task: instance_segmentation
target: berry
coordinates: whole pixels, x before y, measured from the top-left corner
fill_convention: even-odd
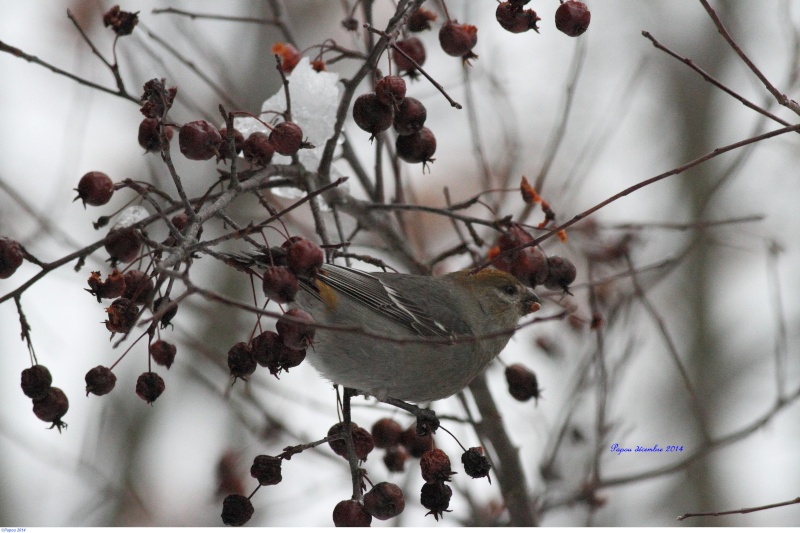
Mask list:
[[[354,500],[343,500],[336,505],[333,511],[333,522],[336,527],[369,527],[372,520],[372,516],[366,510],[361,502]]]
[[[421,66],[425,63],[426,57],[426,53],[424,45],[421,40],[415,37],[410,37],[396,42],[395,46],[416,62],[416,65]],[[393,49],[392,54],[392,58],[396,65],[398,70],[407,72],[411,75],[416,75],[416,67],[413,62],[398,51]]]
[[[225,525],[232,526],[241,526],[248,522],[254,513],[254,508],[248,497],[236,494],[227,495],[223,502],[223,509],[221,515],[222,520]]]
[[[382,482],[377,484],[368,492],[364,496],[364,506],[367,512],[375,518],[382,520],[386,520],[392,518],[401,514],[404,508],[404,497],[400,487],[392,483],[386,482]]]
[[[151,79],[144,84],[141,99],[142,106],[140,110],[145,117],[152,118],[162,118],[172,106],[177,93],[177,87],[172,87],[168,89],[165,86],[164,79]]]
[[[436,150],[436,138],[428,128],[424,127],[417,132],[409,135],[399,136],[396,140],[396,149],[398,157],[409,163],[422,163],[424,165],[435,160],[430,156],[433,156]]]
[[[122,11],[118,5],[115,5],[103,15],[103,22],[105,27],[111,27],[114,32],[119,36],[123,36],[131,34],[138,23],[138,12],[133,13]]]
[[[313,242],[303,238],[299,238],[290,243],[286,248],[286,256],[288,268],[298,276],[305,277],[312,277],[319,269],[322,265],[324,259],[322,250]]]
[[[44,398],[48,395],[51,388],[52,378],[50,373],[47,367],[38,364],[22,371],[21,376],[21,387],[24,394],[33,400],[39,400]]]
[[[280,483],[282,479],[281,469],[282,459],[275,457],[264,455],[260,455],[255,458],[250,470],[251,476],[259,481],[260,485],[268,486]]]
[[[117,379],[110,368],[103,366],[98,366],[88,371],[85,377],[86,387],[86,393],[87,397],[91,393],[100,396],[110,393],[114,389]]]
[[[371,434],[351,421],[350,425],[354,446],[354,451],[357,458],[362,461],[366,460],[368,455],[374,448],[374,445]],[[347,458],[346,444],[344,438],[329,441],[328,444],[335,453],[343,458]],[[345,428],[344,422],[340,422],[332,426],[328,432],[328,436],[338,435],[344,432]]]
[[[358,127],[372,135],[371,140],[379,133],[388,129],[392,125],[394,114],[393,108],[381,102],[379,97],[374,93],[366,93],[358,97],[355,101],[353,107],[353,117]]]
[[[420,32],[431,29],[430,22],[437,20],[437,15],[433,12],[423,8],[419,8],[413,13],[412,13],[408,20],[407,25],[408,30],[412,32]]]
[[[233,130],[234,144],[234,150],[235,154],[231,154],[229,148],[229,142],[227,132],[227,128],[221,128],[219,131],[221,137],[221,141],[218,149],[222,159],[226,159],[242,152],[245,141],[243,134],[239,130],[235,129]],[[262,133],[265,137],[267,135]]]
[[[488,477],[492,466],[484,454],[482,447],[472,447],[463,453],[461,458],[464,468],[466,474],[473,478]]]
[[[176,346],[163,340],[155,340],[149,347],[149,353],[155,363],[161,366],[165,366],[168,370],[170,368],[174,361],[176,353]]]
[[[0,279],[10,278],[22,263],[24,258],[22,248],[18,242],[7,237],[0,237]]]
[[[424,105],[417,99],[410,97],[406,97],[399,105],[395,111],[394,115],[393,126],[398,135],[410,135],[420,131],[423,127],[427,117],[427,111]]]
[[[78,195],[74,200],[81,199],[85,207],[87,204],[93,206],[101,206],[107,204],[110,200],[114,191],[114,182],[104,173],[96,171],[91,171],[82,176],[76,189]]]
[[[574,37],[582,35],[588,28],[591,18],[591,14],[586,5],[582,2],[574,0],[567,0],[558,7],[555,14],[555,24],[557,29],[569,36]]]
[[[254,373],[257,367],[256,362],[249,348],[247,343],[239,342],[229,349],[227,361],[231,376],[245,380],[249,376]]]
[[[110,257],[112,263],[122,262],[127,263],[132,261],[138,257],[142,246],[142,237],[137,229],[129,227],[125,227],[120,229],[112,229],[106,236],[104,246]]]
[[[538,33],[537,23],[540,19],[532,9],[524,10],[518,3],[505,1],[498,4],[496,12],[496,18],[499,24],[506,30],[512,33],[522,33],[532,29]]]
[[[139,309],[134,302],[126,298],[118,298],[112,302],[110,306],[104,310],[108,313],[108,318],[105,322],[107,330],[113,333],[128,333],[133,327],[139,314]]]
[[[138,137],[138,144],[148,152],[159,151],[167,147],[174,134],[172,127],[164,125],[163,129],[165,138],[163,140],[159,133],[159,120],[154,118],[146,118],[139,124]]]
[[[561,289],[568,292],[568,286],[575,280],[577,273],[576,268],[570,260],[559,256],[550,256],[548,259],[548,276],[544,283],[547,288],[554,290]]]
[[[389,448],[397,445],[400,441],[400,437],[403,432],[402,428],[399,423],[394,420],[387,418],[382,418],[374,423],[371,429],[371,433],[376,447],[381,448]]]
[[[375,89],[375,93],[379,101],[386,106],[389,106],[396,109],[398,105],[402,102],[406,94],[406,83],[400,76],[385,76],[376,83]]]
[[[135,390],[138,396],[149,404],[151,404],[165,391],[165,384],[162,378],[155,372],[145,372],[138,377]]]
[[[314,329],[312,316],[306,312],[299,309],[290,309],[276,322],[276,329],[284,345],[294,350],[305,350],[312,343],[314,336]]]
[[[427,483],[431,483],[439,481],[450,481],[450,476],[455,473],[451,471],[451,464],[448,455],[440,449],[432,449],[425,452],[422,456],[420,460],[421,473],[423,478]]]
[[[146,304],[154,288],[154,283],[151,277],[144,272],[134,269],[126,272],[124,276],[125,286],[123,297],[131,300],[140,305]]]
[[[269,367],[271,371],[275,367],[275,374],[279,368],[279,363],[281,352],[283,345],[281,338],[276,332],[266,331],[250,340],[250,351],[255,361],[260,365],[264,367]]]
[[[409,458],[409,454],[403,446],[394,446],[386,450],[383,460],[385,465],[390,472],[403,472],[405,469],[405,463]]]
[[[271,50],[274,55],[280,56],[281,60],[281,70],[287,74],[291,73],[302,57],[300,53],[292,44],[280,42],[276,42],[272,47]]]
[[[262,276],[262,285],[265,296],[270,299],[280,304],[292,302],[294,299],[299,289],[299,283],[297,277],[288,267],[276,267],[274,266],[266,268]]]
[[[275,151],[269,140],[269,136],[263,132],[254,132],[243,142],[242,149],[244,158],[255,165],[264,166],[268,165],[271,161]]]
[[[471,51],[477,43],[477,27],[466,24],[460,24],[455,21],[447,21],[441,28],[439,34],[439,39],[441,47],[449,56],[460,57],[466,61],[478,57]]]
[[[421,458],[425,452],[434,448],[434,440],[432,434],[422,435],[424,436],[418,435],[416,424],[411,424],[401,435],[400,442],[408,451],[412,457]]]
[[[179,131],[179,147],[181,152],[187,159],[194,160],[207,160],[220,155],[218,148],[222,140],[222,136],[215,126],[204,120],[199,120],[184,124]]]
[[[449,512],[448,508],[452,494],[452,489],[442,481],[429,483],[424,484],[421,490],[420,503],[430,511],[425,516],[432,514],[437,521],[442,517],[444,512]]]
[[[85,290],[97,298],[98,304],[103,298],[108,299],[117,298],[124,295],[126,287],[125,278],[116,268],[107,277],[105,281],[102,281],[99,270],[92,272],[88,280],[88,284],[90,288]]]
[[[524,366],[520,364],[513,364],[506,368],[505,375],[509,390],[509,394],[518,401],[523,402],[533,398],[538,402],[541,393],[535,373]]]
[[[33,412],[40,420],[53,423],[51,427],[56,427],[60,430],[65,424],[61,420],[68,410],[69,406],[69,402],[67,397],[61,389],[56,387],[51,387],[48,392],[43,398],[33,401]]]
[[[269,136],[269,140],[275,151],[282,155],[288,156],[292,156],[302,147],[304,147],[302,129],[296,123],[286,121],[276,125],[272,130]]]

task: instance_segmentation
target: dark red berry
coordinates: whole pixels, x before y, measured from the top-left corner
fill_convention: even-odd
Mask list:
[[[293,301],[299,289],[299,283],[296,275],[287,267],[273,267],[266,268],[262,276],[262,285],[264,293],[266,297],[281,304],[288,303]]]
[[[86,290],[97,298],[98,303],[103,299],[108,299],[117,298],[124,295],[126,287],[124,276],[115,268],[107,277],[105,281],[102,280],[99,271],[92,272],[88,281],[89,289]]]
[[[232,526],[241,526],[248,522],[254,513],[254,508],[249,499],[245,496],[234,494],[226,496],[223,502],[223,509],[221,515],[222,520],[225,525]]]
[[[456,57],[461,57],[465,60],[473,59],[478,57],[471,51],[477,43],[477,27],[466,24],[460,24],[455,21],[447,21],[441,28],[439,34],[439,39],[441,47],[448,55]]]
[[[222,136],[215,126],[204,120],[199,120],[184,124],[179,131],[179,147],[181,152],[187,159],[194,160],[207,160],[220,155],[218,149],[222,140]]]
[[[218,149],[222,159],[232,158],[234,155],[242,152],[244,147],[245,141],[243,134],[239,130],[235,129],[233,131],[234,149],[234,154],[231,154],[229,147],[229,141],[227,132],[227,128],[222,127],[219,131],[221,137],[221,141]],[[262,133],[265,137],[267,135]]]
[[[544,283],[547,288],[554,290],[560,289],[567,291],[570,284],[575,280],[577,273],[575,265],[568,259],[558,256],[551,256],[547,258],[548,264],[548,276]]]
[[[306,312],[299,309],[290,309],[276,322],[276,329],[284,345],[294,350],[304,350],[313,342],[314,334],[313,317]]]
[[[109,367],[102,366],[98,366],[88,371],[85,377],[86,387],[86,396],[90,393],[100,396],[110,393],[114,389],[117,379]]]
[[[591,15],[586,5],[582,2],[574,0],[567,0],[558,7],[555,14],[555,24],[557,29],[569,36],[574,37],[580,36],[587,30],[590,23]]]
[[[176,346],[168,342],[161,340],[155,340],[149,347],[149,353],[155,363],[161,366],[165,366],[168,370],[173,363],[176,355]]]
[[[128,333],[133,327],[139,314],[139,309],[134,302],[126,298],[118,298],[111,303],[109,307],[105,309],[109,318],[105,321],[106,327],[111,333]]]
[[[430,483],[424,484],[421,490],[420,503],[430,511],[425,516],[432,514],[437,521],[442,517],[444,512],[449,512],[449,505],[452,494],[452,489],[442,481]]]
[[[431,29],[430,23],[435,21],[437,19],[437,15],[433,12],[423,8],[419,8],[413,13],[412,13],[408,20],[407,25],[408,30],[412,32],[420,32]]]
[[[343,500],[336,505],[333,511],[333,522],[336,527],[369,527],[373,517],[365,510],[364,506],[361,502],[354,500]]]
[[[367,93],[359,96],[355,101],[353,107],[353,117],[358,127],[372,135],[371,139],[379,133],[388,129],[392,125],[394,114],[393,107],[383,104],[375,93]]]
[[[303,134],[302,130],[296,123],[285,121],[275,126],[272,130],[269,136],[269,140],[274,150],[280,154],[287,156],[293,156],[303,145]]]
[[[10,278],[22,263],[24,258],[22,248],[18,242],[7,237],[0,237],[0,279]]]
[[[81,199],[84,205],[99,206],[104,205],[110,201],[114,191],[114,183],[104,172],[91,171],[82,176],[76,189],[78,194],[75,200]]]
[[[122,11],[118,5],[115,5],[103,15],[103,22],[105,27],[111,27],[114,32],[119,36],[123,36],[131,34],[138,23],[138,12],[130,12]]]
[[[259,484],[265,486],[274,485],[280,483],[282,479],[281,467],[282,463],[282,459],[275,457],[264,455],[260,455],[255,458],[250,470],[251,476],[258,480]]]
[[[140,100],[142,104],[140,111],[145,117],[152,118],[163,118],[172,105],[178,89],[174,87],[167,89],[163,78],[159,79],[155,78],[146,82],[143,87],[143,93]]]
[[[426,164],[435,160],[432,157],[436,150],[436,138],[428,128],[424,127],[417,132],[409,135],[399,136],[396,140],[396,149],[398,157],[409,163],[421,163]]]
[[[392,50],[392,57],[399,71],[406,71],[411,74],[415,72],[417,67],[415,65],[421,66],[425,63],[426,57],[426,53],[424,45],[421,40],[415,37],[410,37],[396,42],[394,45],[406,54],[404,55],[397,50]],[[410,61],[406,56],[410,57],[414,62]]]
[[[112,263],[122,262],[127,263],[132,261],[138,257],[142,247],[142,238],[139,230],[129,227],[124,227],[120,229],[112,229],[106,236],[104,246],[110,257]]]
[[[65,425],[60,419],[67,413],[69,406],[69,402],[67,397],[61,389],[56,387],[51,387],[43,398],[33,401],[33,412],[40,420],[53,423],[51,427],[56,427],[60,430]]]
[[[306,349],[293,349],[284,345],[281,350],[279,364],[279,370],[286,370],[286,371],[299,365],[303,362],[306,356]]]
[[[155,372],[145,372],[138,377],[135,390],[138,396],[149,404],[151,404],[165,391],[165,384],[162,378]]]
[[[523,10],[519,4],[507,1],[499,3],[496,12],[496,18],[500,25],[506,30],[512,33],[522,33],[532,29],[538,33],[537,23],[540,19],[532,9]]]
[[[446,453],[440,449],[436,448],[425,452],[422,456],[420,460],[421,473],[424,480],[428,483],[432,483],[438,481],[449,481],[452,474],[450,460]]]
[[[25,395],[34,400],[40,400],[47,396],[51,388],[52,378],[50,373],[47,367],[38,364],[22,371],[21,376],[21,387]]]
[[[324,258],[321,248],[311,241],[301,238],[291,243],[286,249],[286,257],[288,268],[298,276],[303,277],[312,277],[319,269],[322,266]]]
[[[251,352],[247,343],[243,342],[239,342],[229,349],[227,361],[231,376],[245,380],[256,370],[257,366],[256,362]]]
[[[394,114],[393,126],[398,135],[410,135],[420,131],[423,127],[427,117],[427,111],[424,105],[418,100],[412,97],[406,97],[399,105]]]
[[[417,435],[417,424],[411,424],[401,435],[400,442],[408,451],[412,457],[421,458],[425,452],[434,448],[434,440],[432,434],[422,435]]]
[[[364,496],[364,506],[368,513],[379,520],[386,520],[395,517],[402,513],[405,504],[402,490],[395,484],[387,482],[382,482],[377,484],[368,492]]]
[[[540,391],[535,373],[524,366],[520,364],[514,364],[507,367],[505,371],[505,375],[510,395],[517,400],[523,402],[533,398],[537,400],[540,398]]]
[[[142,305],[146,304],[154,288],[154,283],[152,278],[144,272],[134,269],[126,272],[124,276],[125,286],[123,297],[127,298],[138,304]]]
[[[492,466],[484,454],[482,447],[472,447],[463,453],[461,459],[464,466],[465,473],[473,478],[477,478],[488,477]]]
[[[139,124],[138,137],[138,144],[148,152],[160,151],[166,148],[173,136],[173,130],[171,126],[164,125],[163,130],[165,139],[159,133],[159,120],[154,118],[146,118]]]
[[[549,272],[548,265],[548,261],[544,253],[537,248],[529,247],[515,254],[509,259],[510,263],[510,268],[508,271],[523,283],[531,287],[543,284],[547,278]]]
[[[271,161],[275,151],[269,140],[269,135],[263,132],[253,132],[243,144],[242,148],[244,158],[255,165],[264,166],[268,165]]]
[[[270,331],[265,331],[251,340],[250,345],[250,351],[255,361],[261,366],[270,368],[270,370],[275,369],[275,374],[278,371],[281,352],[283,345],[281,338],[276,332]]]
[[[402,77],[396,76],[385,76],[376,83],[375,89],[375,93],[379,101],[386,106],[389,106],[396,109],[398,105],[402,102],[406,94],[406,84]]]
[[[350,424],[352,437],[354,444],[354,451],[357,458],[362,461],[366,460],[368,455],[374,448],[374,444],[370,433],[352,422]],[[344,458],[347,458],[346,444],[344,438],[329,441],[329,445],[336,454]],[[343,434],[346,425],[342,422],[334,425],[328,430],[328,436]]]
[[[403,430],[399,423],[394,420],[387,418],[382,418],[374,423],[371,429],[371,433],[376,447],[381,448],[389,448],[398,444]]]
[[[394,446],[387,449],[383,459],[385,465],[388,471],[397,473],[405,471],[405,463],[409,458],[409,454],[403,446]]]
[[[189,215],[184,211],[172,217],[171,220],[172,224],[181,232],[188,224],[189,220]]]
[[[278,55],[281,59],[281,68],[283,72],[288,74],[292,72],[302,57],[300,53],[292,44],[280,42],[276,42],[272,47],[271,50],[274,55]]]

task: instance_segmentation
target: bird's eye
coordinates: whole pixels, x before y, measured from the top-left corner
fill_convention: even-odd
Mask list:
[[[514,296],[518,294],[518,290],[517,286],[513,285],[504,285],[501,289],[506,295],[510,296]]]

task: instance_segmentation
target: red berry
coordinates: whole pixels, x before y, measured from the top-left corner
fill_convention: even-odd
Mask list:
[[[146,304],[154,288],[154,283],[151,277],[144,272],[134,269],[126,272],[124,276],[125,286],[123,297],[127,298],[140,305]]]
[[[395,111],[394,115],[393,126],[398,135],[410,135],[420,131],[423,127],[427,117],[427,111],[424,105],[418,100],[412,97],[406,97],[399,105]]]
[[[385,105],[396,109],[398,105],[402,102],[406,94],[406,83],[400,76],[385,76],[376,83],[375,89],[375,93],[379,101]]]
[[[373,517],[365,510],[364,506],[361,502],[354,500],[343,500],[336,505],[333,511],[333,522],[336,527],[369,527]]]
[[[509,390],[509,394],[518,401],[523,402],[534,398],[538,401],[541,392],[538,386],[538,382],[535,373],[524,366],[520,364],[514,364],[507,367],[505,371],[505,375]]]
[[[34,400],[38,400],[42,399],[48,395],[51,388],[52,378],[50,373],[47,367],[38,364],[22,371],[21,376],[21,387],[25,395]]]
[[[162,378],[155,372],[145,372],[138,377],[135,390],[138,396],[149,404],[151,404],[165,391],[165,384]]]
[[[248,497],[236,494],[231,494],[224,499],[221,517],[224,524],[230,526],[241,526],[248,522],[254,513],[254,508]]]
[[[274,55],[280,56],[281,60],[281,68],[283,72],[288,74],[292,72],[302,57],[300,53],[292,44],[280,42],[276,42],[272,47],[271,50]]]
[[[187,159],[194,160],[207,160],[219,155],[219,146],[222,140],[222,136],[215,126],[204,120],[199,120],[184,124],[179,131],[179,147],[181,152]]]
[[[400,443],[400,437],[403,432],[403,430],[399,423],[394,420],[387,418],[382,418],[374,423],[371,429],[371,433],[376,447],[381,448],[389,448]]]
[[[291,243],[286,249],[287,266],[298,276],[303,277],[312,277],[319,269],[322,266],[324,258],[322,250],[314,242],[301,238]]]
[[[446,453],[440,449],[432,449],[425,452],[422,456],[420,460],[421,473],[423,478],[427,483],[431,483],[439,481],[449,481],[452,474],[450,460]]]
[[[279,368],[279,364],[281,352],[283,345],[281,338],[276,332],[270,331],[265,331],[251,340],[250,345],[250,351],[254,359],[260,366],[269,367],[271,371],[275,367],[275,374]]]
[[[74,200],[81,199],[84,205],[99,206],[104,205],[110,201],[114,191],[114,183],[105,173],[93,171],[85,174],[80,180],[78,186],[75,190],[77,191],[78,195]]]
[[[555,14],[555,24],[557,29],[569,36],[574,37],[580,36],[587,30],[590,23],[591,14],[586,5],[582,2],[574,0],[567,0],[558,7]]]
[[[257,366],[256,362],[251,352],[247,343],[239,342],[229,349],[227,361],[231,376],[245,380],[256,370]]]
[[[116,298],[123,296],[126,288],[125,278],[116,268],[107,277],[105,281],[102,281],[99,270],[92,272],[87,282],[90,288],[86,290],[97,298],[98,303],[103,299],[109,299]]]
[[[287,156],[293,156],[303,145],[303,136],[302,129],[296,123],[285,121],[275,126],[272,130],[269,136],[269,140],[274,150],[280,154]]]
[[[275,151],[269,140],[269,136],[263,132],[253,132],[244,142],[242,146],[243,154],[244,158],[255,165],[264,166],[268,165],[271,161]]]
[[[139,124],[138,137],[138,144],[148,152],[159,151],[167,147],[173,136],[173,130],[171,126],[164,125],[163,129],[165,138],[163,140],[159,133],[159,120],[154,118],[146,118]]]
[[[570,260],[559,256],[551,256],[547,258],[548,266],[548,276],[544,283],[547,288],[554,290],[561,289],[568,292],[568,286],[575,280],[577,273],[576,268]]]
[[[455,21],[447,21],[441,28],[439,34],[439,39],[442,49],[449,55],[456,57],[461,57],[466,61],[478,57],[471,51],[477,43],[477,27],[466,24],[460,24]]]
[[[421,458],[425,452],[434,448],[434,440],[432,434],[428,434],[423,436],[417,434],[417,428],[416,424],[411,424],[402,434],[400,440],[401,444],[408,450],[412,457]]]
[[[392,125],[394,114],[393,108],[381,102],[378,96],[374,93],[366,93],[358,97],[355,101],[353,107],[353,118],[357,125],[363,130],[372,134],[371,140],[379,133],[388,129]]]
[[[482,447],[473,447],[463,453],[461,458],[464,466],[465,473],[473,478],[488,477],[492,466],[484,454]]]
[[[500,25],[506,30],[512,33],[522,33],[532,29],[538,33],[537,23],[540,19],[532,9],[523,10],[519,4],[507,1],[499,3],[496,12],[496,18]]]
[[[43,398],[33,401],[33,412],[40,420],[53,423],[51,427],[56,427],[60,430],[65,425],[61,420],[68,410],[69,406],[69,402],[67,397],[61,389],[56,387],[51,387],[48,392]]]
[[[392,483],[386,482],[382,482],[377,484],[368,492],[364,496],[364,506],[368,513],[379,520],[386,520],[392,518],[401,514],[404,509],[404,497],[400,487]]]
[[[280,304],[292,302],[294,299],[299,289],[299,283],[296,275],[289,268],[285,267],[272,266],[266,268],[262,276],[262,285],[265,296],[270,299]]]
[[[260,455],[255,458],[250,470],[251,476],[259,481],[259,484],[266,486],[278,484],[282,481],[281,467],[282,463],[282,459],[275,457],[264,455]]]
[[[104,246],[110,257],[112,263],[122,262],[127,263],[132,261],[138,257],[142,246],[142,237],[137,229],[129,227],[124,227],[120,229],[112,229],[106,236]]]
[[[106,327],[111,333],[128,333],[133,327],[139,314],[139,309],[132,300],[124,298],[118,298],[112,302],[110,306],[104,310],[108,313],[108,319],[105,321]]]
[[[119,5],[115,5],[103,15],[103,22],[105,27],[111,27],[114,32],[119,36],[123,36],[131,34],[138,23],[138,12],[133,13],[120,10]]]
[[[7,237],[0,237],[0,279],[10,278],[22,263],[24,257],[22,248],[18,242]]]
[[[394,446],[387,449],[383,459],[385,465],[390,472],[403,472],[405,469],[405,464],[409,457],[409,454],[403,446]]]
[[[432,157],[436,150],[436,138],[428,128],[424,127],[417,132],[409,135],[399,136],[396,140],[396,149],[398,157],[409,163],[421,163],[426,164],[435,160]]]
[[[114,389],[117,379],[110,368],[103,366],[98,366],[88,371],[85,377],[86,387],[86,393],[87,397],[91,393],[100,396],[110,393]]]
[[[159,365],[164,366],[168,369],[170,368],[174,361],[176,353],[176,346],[163,340],[155,340],[149,347],[149,353],[155,363]]]
[[[352,436],[354,444],[354,451],[357,458],[362,461],[366,460],[368,455],[374,448],[372,436],[364,429],[351,422],[350,424]],[[330,440],[328,444],[335,453],[343,458],[347,458],[346,444],[344,438],[334,440]],[[346,425],[342,422],[334,425],[328,430],[328,436],[337,435],[343,433]]]
[[[394,44],[398,48],[413,60],[418,66],[422,66],[425,62],[426,58],[426,53],[424,45],[421,40],[415,37],[411,37],[397,42]],[[392,50],[392,57],[399,71],[406,71],[410,74],[415,73],[417,67],[411,61],[397,50]]]
[[[221,137],[221,141],[218,148],[223,160],[235,156],[231,154],[229,148],[229,142],[227,132],[227,128],[220,128],[219,132]],[[233,130],[234,144],[234,152],[237,154],[242,152],[245,141],[243,134],[239,130],[235,129]],[[262,133],[265,137],[267,135]]]
[[[423,8],[419,8],[413,13],[412,13],[408,20],[407,27],[410,32],[420,32],[431,29],[430,22],[437,20],[437,15],[433,12]]]
[[[437,521],[442,517],[444,512],[449,512],[448,508],[452,494],[452,489],[442,481],[430,483],[424,484],[421,490],[420,502],[426,508],[430,510],[426,515],[432,514]]]

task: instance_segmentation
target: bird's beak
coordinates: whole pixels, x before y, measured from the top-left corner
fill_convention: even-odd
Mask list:
[[[537,311],[541,308],[541,300],[532,290],[528,290],[526,297],[522,300],[523,316]]]

